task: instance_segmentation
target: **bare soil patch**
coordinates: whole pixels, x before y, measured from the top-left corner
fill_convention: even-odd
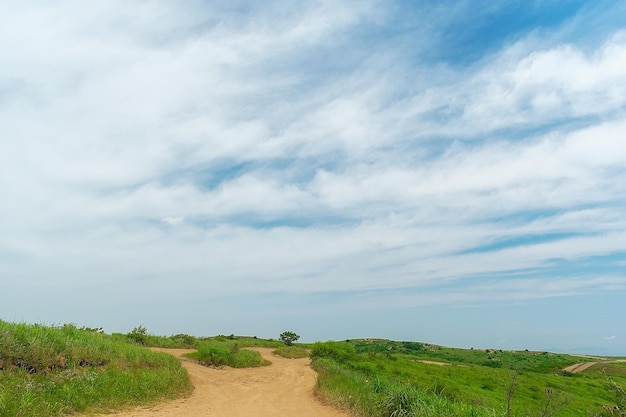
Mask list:
[[[447,366],[451,364],[449,363],[437,361],[427,360],[414,360],[417,362],[434,365],[441,366]]]
[[[626,363],[626,360],[600,360],[602,361],[590,362],[580,363],[569,366],[563,369],[565,371],[572,373],[577,373],[582,372],[587,369],[597,364],[602,363]]]

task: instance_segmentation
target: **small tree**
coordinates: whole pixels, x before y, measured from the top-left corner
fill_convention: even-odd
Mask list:
[[[296,342],[300,337],[300,336],[293,332],[289,331],[284,331],[286,332],[281,333],[279,340],[284,343],[288,346],[292,346],[294,342]]]

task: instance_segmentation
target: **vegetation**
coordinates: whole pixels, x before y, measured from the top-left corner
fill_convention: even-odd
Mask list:
[[[377,339],[359,339],[345,342],[354,347],[358,353],[373,353],[409,355],[411,358],[457,364],[478,365],[496,368],[546,373],[551,372],[557,372],[566,367],[577,363],[594,361],[590,358],[584,358],[546,352],[537,352],[525,350],[521,351],[504,351],[500,349],[463,349],[446,347],[417,342],[401,342]]]
[[[114,336],[144,346],[164,348],[181,348],[196,349],[198,351],[184,355],[204,365],[217,367],[228,366],[236,368],[255,367],[269,365],[267,361],[263,360],[258,352],[241,348],[250,347],[263,347],[278,348],[286,346],[282,343],[276,340],[245,336],[226,335],[220,335],[212,337],[197,337],[184,334],[180,334],[169,336],[158,336],[150,334],[144,326],[140,325],[125,335],[118,334]]]
[[[329,341],[327,342],[317,342],[312,346],[310,356],[312,359],[321,358],[330,358],[340,362],[350,361],[356,357],[356,351],[354,347],[340,342]]]
[[[273,339],[264,339],[255,337],[243,336],[231,336],[225,337],[227,336],[220,336],[204,339],[208,340],[226,341],[225,340],[235,341],[239,347],[259,347],[276,348],[284,346],[281,342]]]
[[[305,358],[309,357],[309,350],[303,347],[299,346],[282,346],[273,351],[275,354],[286,358],[290,358],[294,359],[301,358]]]
[[[280,334],[279,340],[288,346],[291,346],[301,337],[295,333],[291,331],[286,331]]]
[[[103,334],[101,329],[78,328],[72,324],[55,327],[39,325],[13,324],[0,321],[0,415],[4,417],[21,416],[60,416],[75,412],[112,410],[121,407],[181,396],[190,392],[192,388],[186,372],[178,360],[170,355],[153,352],[115,337]]]
[[[402,342],[374,339],[294,345],[298,335],[281,333],[281,341],[234,335],[200,338],[184,334],[165,336],[151,335],[143,325],[126,334],[105,335],[100,328],[78,328],[74,325],[54,326],[11,324],[0,321],[0,416],[59,416],[79,412],[97,412],[184,395],[192,390],[187,375],[175,357],[150,351],[145,346],[196,348],[198,352],[187,355],[208,366],[253,367],[267,365],[258,352],[243,348],[254,346],[275,348],[275,353],[288,358],[311,357],[318,374],[317,391],[320,398],[364,417],[458,416],[479,417],[626,416],[626,363],[601,362],[576,375],[562,370],[567,366],[594,359],[540,352],[487,349],[456,349],[416,342]]]
[[[556,355],[544,352],[506,352],[498,350],[472,350],[454,349],[412,342],[394,342],[382,340],[353,340],[355,341],[316,343],[310,348],[314,367],[318,373],[318,394],[328,402],[339,405],[359,416],[378,417],[429,415],[436,416],[505,416],[509,417],[528,416],[598,416],[611,415],[608,410],[624,401],[619,389],[626,385],[626,376],[613,370],[621,367],[604,367],[610,374],[602,375],[592,368],[588,372],[573,374],[562,371],[563,367],[584,359],[567,355]]]
[[[262,358],[259,352],[245,349],[241,349],[237,341],[231,340],[224,341],[216,340],[209,340],[203,342],[198,345],[197,352],[189,353],[184,356],[196,360],[202,364],[208,366],[220,367],[225,365],[236,368],[258,367],[271,364]]]
[[[178,348],[195,349],[201,344],[209,341],[228,342],[235,341],[239,347],[267,347],[274,348],[284,346],[284,344],[276,340],[270,339],[262,339],[255,336],[236,336],[232,334],[227,336],[221,335],[210,337],[197,337],[186,334],[177,334],[169,336],[163,336],[153,335],[148,332],[146,328],[141,325],[126,334],[114,334],[113,336],[117,338],[148,347],[171,348]]]
[[[124,334],[115,333],[113,336],[120,340],[129,341],[147,347],[172,348],[195,348],[197,343],[200,339],[190,335],[184,334],[178,334],[170,336],[159,336],[150,334],[143,324],[134,328],[131,332]]]

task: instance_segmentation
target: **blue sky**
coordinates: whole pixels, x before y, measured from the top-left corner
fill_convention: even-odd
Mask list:
[[[626,3],[617,1],[382,1],[256,2],[68,1],[5,4],[0,5],[0,302],[0,319],[104,327],[107,332],[125,332],[142,323],[154,334],[241,334],[276,337],[284,330],[294,330],[306,341],[368,337],[413,340],[455,346],[626,355],[626,335],[623,324],[626,271]]]

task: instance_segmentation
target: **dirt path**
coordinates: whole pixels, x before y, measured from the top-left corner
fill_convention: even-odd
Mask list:
[[[601,360],[603,361],[590,362],[580,363],[569,366],[563,369],[565,371],[573,373],[577,373],[582,372],[587,369],[597,364],[602,363],[626,363],[626,360]]]
[[[162,417],[166,416],[189,417],[213,416],[222,417],[349,417],[349,415],[332,407],[323,405],[315,398],[313,392],[317,374],[311,369],[309,359],[287,359],[272,355],[272,349],[254,348],[273,364],[269,366],[249,369],[213,369],[186,361],[182,361],[189,374],[195,389],[189,398],[174,401],[147,408],[108,415],[112,417]],[[161,349],[178,357],[190,350],[173,349],[169,350]]]

